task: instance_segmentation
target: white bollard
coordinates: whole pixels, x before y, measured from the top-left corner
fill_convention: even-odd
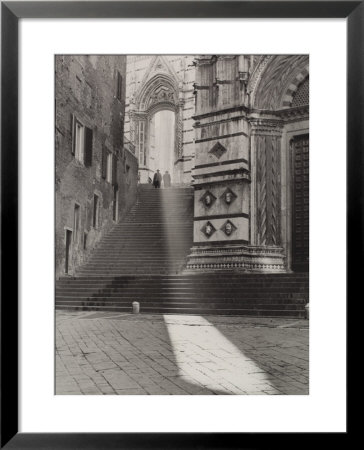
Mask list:
[[[139,302],[134,301],[132,304],[133,312],[133,314],[139,314],[140,310],[140,306]]]
[[[306,319],[309,319],[309,304],[308,302],[305,306],[306,315]]]

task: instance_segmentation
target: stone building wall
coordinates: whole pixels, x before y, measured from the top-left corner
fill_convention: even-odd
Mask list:
[[[55,200],[56,204],[55,261],[57,278],[65,274],[66,260],[66,251],[68,255],[68,274],[74,274],[78,266],[85,261],[102,237],[116,222],[120,220],[136,200],[136,192],[138,163],[132,152],[123,148],[123,141],[126,81],[126,56],[76,56],[55,56],[56,82],[55,90],[56,100],[55,161]]]
[[[174,184],[191,183],[191,169],[194,164],[195,153],[194,148],[194,141],[193,116],[195,112],[195,103],[194,88],[195,76],[194,55],[129,55],[127,59],[126,90],[127,101],[126,106],[125,133],[126,139],[134,143],[139,162],[140,182],[147,182],[149,177],[153,176],[149,159],[151,148],[151,138],[150,133],[153,113],[166,109],[176,113],[175,127],[174,170],[172,176]]]

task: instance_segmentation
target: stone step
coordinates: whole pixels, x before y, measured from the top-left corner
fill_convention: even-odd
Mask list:
[[[135,293],[139,295],[151,296],[158,295],[162,296],[167,295],[183,296],[188,295],[210,297],[212,294],[217,295],[239,295],[243,296],[254,293],[257,296],[261,296],[265,294],[271,295],[280,294],[297,294],[306,293],[307,291],[305,286],[300,286],[295,288],[291,287],[265,287],[257,289],[255,286],[243,286],[244,292],[242,295],[242,286],[231,288],[227,286],[224,288],[218,288],[202,289],[201,287],[191,286],[186,288],[176,287],[165,288],[165,287],[152,286],[143,288],[136,285],[131,285],[129,286],[115,286],[99,289],[103,294],[118,295],[129,295]],[[73,287],[57,287],[56,293],[72,292],[82,292],[95,290],[95,288],[78,287],[78,291],[75,291],[76,287],[72,286]],[[94,295],[100,295],[96,291]]]
[[[143,314],[174,314],[197,315],[231,315],[240,316],[263,317],[286,317],[305,318],[305,311],[290,310],[252,309],[253,308],[229,309],[224,308],[208,309],[196,309],[173,307],[166,308],[152,307],[143,308]],[[89,306],[76,306],[74,307],[66,305],[60,305],[56,306],[57,310],[91,311],[99,311],[132,313],[132,307],[119,306],[107,307],[99,305],[95,307]]]
[[[157,190],[148,185],[138,187],[138,199],[136,204],[122,222],[118,224],[104,237],[85,264],[77,270],[77,277],[65,277],[56,282],[56,309],[131,312],[131,302],[135,300],[139,301],[142,313],[171,314],[175,313],[192,314],[220,314],[304,317],[305,312],[304,308],[308,298],[308,277],[301,274],[253,274],[237,270],[233,272],[225,270],[214,273],[196,273],[182,274],[193,245],[193,189],[174,188]]]
[[[199,290],[204,292],[235,291],[239,292],[242,289],[250,289],[259,292],[267,291],[274,292],[272,289],[276,289],[277,292],[281,292],[281,288],[291,292],[296,292],[297,288],[301,288],[308,292],[308,285],[304,283],[295,283],[289,284],[282,283],[281,287],[277,287],[273,285],[266,284],[258,287],[251,284],[227,284],[223,285],[219,284],[202,284],[198,283],[194,284],[184,283],[177,283],[174,285],[170,283],[163,284],[148,282],[146,281],[142,283],[135,282],[113,283],[94,282],[85,280],[83,281],[72,283],[62,282],[57,282],[57,288],[65,289],[82,289],[86,288],[93,289],[103,289],[106,287],[112,289],[126,289],[133,288],[143,291],[153,290],[162,291],[169,291],[173,292],[178,291],[182,292]]]
[[[161,301],[144,301],[140,300],[139,303],[141,308],[148,307],[157,307],[161,308],[176,307],[182,307],[192,309],[198,308],[202,309],[206,308],[211,309],[221,308],[230,309],[239,309],[243,308],[264,309],[268,307],[274,310],[304,310],[305,303],[280,302],[262,302],[258,301],[234,302],[229,300],[223,301],[212,301],[207,303],[190,301],[175,301],[171,300]],[[98,305],[107,306],[131,306],[133,301],[133,300],[118,300],[106,298],[104,299],[92,298],[78,299],[62,298],[57,301],[56,305],[60,304],[72,306],[94,306]]]
[[[235,282],[239,283],[254,282],[264,283],[264,281],[277,282],[294,282],[299,281],[304,282],[308,282],[308,278],[306,274],[287,274],[283,273],[275,274],[255,274],[237,273],[229,272],[229,274],[215,273],[197,273],[193,275],[171,275],[167,276],[163,275],[159,276],[146,276],[128,275],[116,277],[108,276],[99,277],[99,276],[76,277],[69,276],[60,278],[59,281],[76,282],[90,281],[105,282],[112,282],[137,281],[138,283],[145,282],[159,282],[163,283],[168,282],[195,283],[199,282],[204,283],[220,283],[224,281],[228,283]]]

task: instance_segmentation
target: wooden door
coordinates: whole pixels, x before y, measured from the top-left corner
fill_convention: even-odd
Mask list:
[[[293,141],[293,198],[292,249],[292,269],[295,271],[308,271],[309,263],[309,135],[301,135],[295,137]]]

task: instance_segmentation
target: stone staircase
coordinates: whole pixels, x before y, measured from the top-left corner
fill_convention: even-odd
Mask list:
[[[115,226],[113,230],[104,238],[87,263],[79,269],[75,277],[64,277],[56,282],[56,309],[131,312],[133,301],[139,301],[141,313],[225,314],[260,316],[274,316],[305,317],[305,305],[308,301],[308,274],[261,274],[230,272],[183,274],[187,256],[192,246],[193,230],[193,191],[189,188],[154,189],[150,186],[139,185],[138,201],[125,220]]]
[[[137,202],[124,221],[116,225],[95,250],[90,260],[77,272],[77,276],[116,276],[130,274],[134,275],[157,274],[173,274],[180,273],[186,264],[186,257],[192,245],[193,203],[193,189],[187,188],[155,189],[150,185],[139,185]]]

